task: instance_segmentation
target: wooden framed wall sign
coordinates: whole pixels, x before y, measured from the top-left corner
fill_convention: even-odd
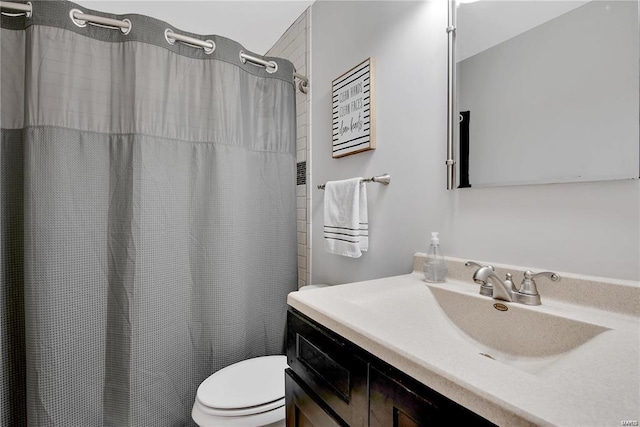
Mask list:
[[[337,158],[361,152],[375,149],[374,105],[373,88],[373,59],[369,58],[332,81],[332,157]]]

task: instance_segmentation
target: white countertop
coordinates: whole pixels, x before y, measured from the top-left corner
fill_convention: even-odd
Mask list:
[[[562,355],[533,374],[504,363],[481,356],[444,313],[430,288],[422,279],[422,274],[415,272],[411,274],[291,293],[288,297],[288,304],[302,313],[440,393],[499,425],[620,426],[623,421],[640,421],[640,317],[562,302],[543,297],[543,305],[524,309],[540,311],[598,325],[608,329],[576,349]],[[477,293],[478,285],[450,279],[447,283],[432,286],[468,293]],[[497,302],[487,297],[487,305]]]

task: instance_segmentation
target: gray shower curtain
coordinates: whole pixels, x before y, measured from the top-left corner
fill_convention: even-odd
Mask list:
[[[88,10],[69,2],[33,2],[32,18],[2,16],[1,50],[0,311],[0,426],[191,426],[190,411],[199,383],[213,372],[240,359],[283,352],[287,292],[296,288],[295,184],[295,93],[292,64],[278,58],[278,72],[268,73],[265,68],[239,61],[240,44],[222,37],[188,34],[160,21],[141,15],[117,16]],[[131,33],[93,25],[77,27],[68,16],[72,7],[96,15],[132,20]],[[165,28],[217,44],[213,54],[183,43],[168,44],[164,36]]]

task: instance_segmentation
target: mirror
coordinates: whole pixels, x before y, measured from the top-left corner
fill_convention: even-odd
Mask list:
[[[627,179],[637,179],[640,174],[639,112],[639,49],[638,0],[550,1],[487,1],[457,2],[449,11],[454,27],[455,69],[449,72],[455,88],[450,98],[455,104],[450,131],[454,134],[458,188]]]

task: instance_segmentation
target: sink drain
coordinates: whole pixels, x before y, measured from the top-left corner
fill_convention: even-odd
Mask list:
[[[486,353],[479,353],[479,355],[486,357],[490,359],[495,360],[492,356]]]

